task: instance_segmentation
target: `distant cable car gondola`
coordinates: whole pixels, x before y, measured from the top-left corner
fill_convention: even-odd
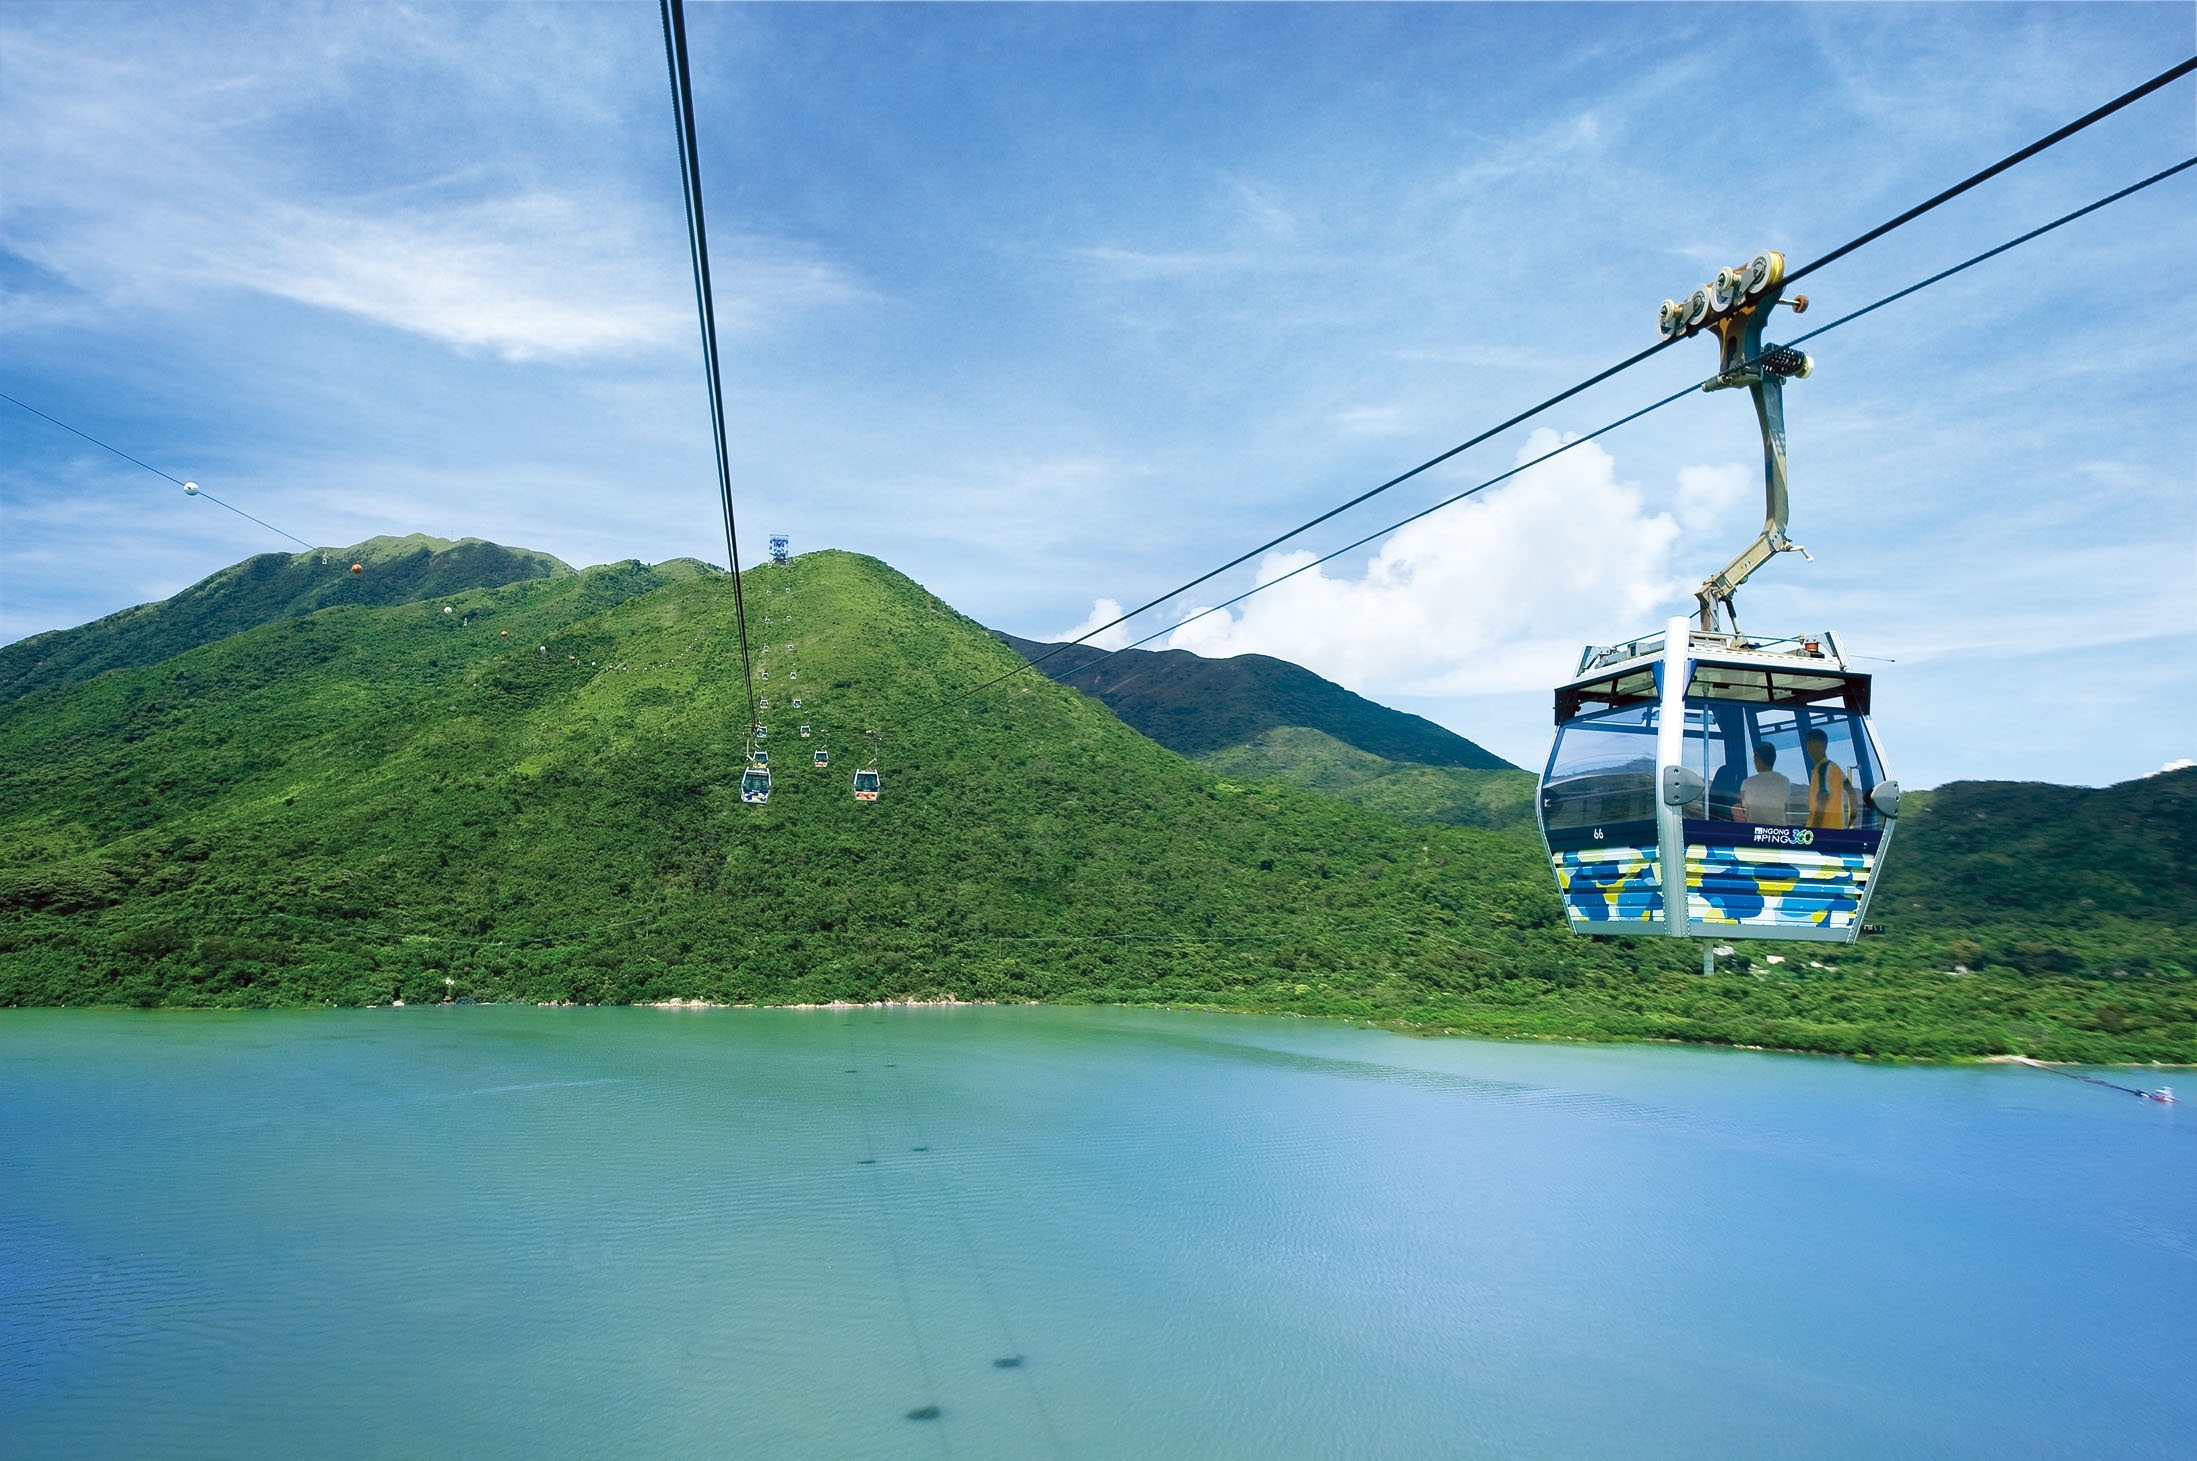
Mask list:
[[[879,773],[873,769],[862,769],[856,771],[853,778],[853,792],[856,800],[867,802],[878,800],[881,790],[881,781]]]
[[[763,804],[768,802],[771,789],[771,775],[766,766],[753,764],[743,772],[739,785],[739,794],[742,803]]]
[[[829,754],[827,749],[817,749],[813,755],[813,765],[815,769],[826,769],[829,765]]]
[[[1540,785],[1539,821],[1572,930],[1580,933],[1851,942],[1859,934],[1900,803],[1870,723],[1871,676],[1850,669],[1834,634],[1763,641],[1740,631],[1732,596],[1749,575],[1780,551],[1803,551],[1784,537],[1788,510],[1781,389],[1784,379],[1807,376],[1813,363],[1789,347],[1761,348],[1761,332],[1782,290],[1783,257],[1767,252],[1743,268],[1723,271],[1684,305],[1666,302],[1660,323],[1667,339],[1715,328],[1724,350],[1713,388],[1749,387],[1765,443],[1766,522],[1756,541],[1697,591],[1698,623],[1674,617],[1660,634],[1583,652],[1575,677],[1555,691],[1556,739]]]
[[[812,727],[806,723],[799,726],[799,736],[802,738],[810,738],[812,734]]]
[[[756,767],[767,768],[769,763],[769,752],[758,749],[750,752],[750,763]]]

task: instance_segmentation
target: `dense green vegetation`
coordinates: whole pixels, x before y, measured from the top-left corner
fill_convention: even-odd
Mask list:
[[[1434,722],[1372,702],[1296,664],[1255,653],[1214,660],[1179,650],[1106,652],[1087,645],[1059,645],[1026,640],[1002,633],[999,637],[1028,659],[1047,656],[1044,673],[1100,699],[1128,724],[1169,749],[1193,758],[1252,742],[1277,728],[1310,728],[1380,759],[1425,765],[1490,770],[1513,769],[1507,761]]]
[[[111,669],[158,663],[175,655],[277,619],[299,617],[335,605],[388,605],[418,601],[461,590],[570,574],[573,570],[553,557],[468,538],[457,542],[417,535],[377,538],[351,548],[259,555],[214,574],[167,600],[135,607],[76,628],[35,635],[0,648],[0,704],[37,689],[77,682]],[[354,562],[369,572],[351,574]]]
[[[1220,775],[1249,780],[1276,779],[1339,798],[1415,825],[1441,823],[1534,831],[1537,776],[1519,769],[1479,769],[1419,764],[1376,756],[1312,728],[1284,727],[1265,732],[1247,744],[1233,746],[1199,757],[1202,764]]]
[[[2197,769],[2184,769],[2097,789],[2036,783],[1955,782],[1917,796],[1903,816],[1891,868],[1872,914],[1942,951],[1948,962],[1991,980],[2094,970],[2119,981],[2197,967]]]
[[[767,808],[736,801],[745,720],[728,578],[691,564],[623,564],[378,607],[343,603],[79,682],[37,689],[0,708],[0,1004],[223,1005],[437,999],[799,1001],[939,997],[1151,1002],[1369,1017],[1492,1034],[1708,1040],[1859,1053],[1947,1056],[2005,1051],[2084,1059],[2187,1059],[2197,1052],[2195,958],[2129,908],[2044,961],[2010,947],[1952,973],[1955,946],[1986,939],[1948,914],[1846,950],[1793,946],[1776,966],[1755,945],[1705,980],[1693,946],[1658,939],[1587,941],[1565,933],[1537,841],[1515,832],[1405,822],[1276,780],[1254,781],[1185,760],[1126,727],[1096,700],[1026,675],[972,698],[966,690],[1016,666],[1014,651],[880,563],[824,552],[747,575],[749,611],[767,668],[776,789]],[[847,776],[868,755],[885,774],[883,801],[855,804]],[[828,773],[806,766],[816,745],[833,753]]]

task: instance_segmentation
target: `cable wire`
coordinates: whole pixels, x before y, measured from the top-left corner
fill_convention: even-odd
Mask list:
[[[2197,69],[2197,57],[2191,57],[2096,109],[1984,169],[1891,220],[1816,259],[1804,267],[1784,277],[1788,285],[1977,186]]]
[[[1710,386],[1721,377],[1713,377],[1682,389],[1491,478],[1268,581],[1058,675],[1044,676],[1060,684],[1122,653],[1168,635],[1211,614],[1219,612],[1389,534]],[[1763,354],[1776,349],[1788,349],[1811,340],[2176,175],[2197,165],[2197,155],[2192,157],[1829,322],[1782,345],[1766,347]],[[1740,370],[1759,362],[1760,356],[1741,363]]]
[[[1091,630],[1028,663],[1033,667],[1071,647],[1120,625],[1398,485],[1640,363],[1676,342],[1675,338],[1659,342],[1353,498]],[[1904,212],[1833,249],[1784,278],[1788,285],[1906,224],[2197,69],[2197,57],[2192,57]],[[972,695],[1019,673],[1019,669],[974,688]]]
[[[736,621],[748,711],[745,744],[751,751],[758,715],[738,550],[718,344],[715,322],[698,151],[682,0],[660,0],[668,68],[679,135],[682,182],[708,384],[717,475],[735,601]]]
[[[0,393],[0,398],[131,463],[184,489],[190,495],[202,498],[299,545],[310,551],[315,551],[315,546],[207,492],[203,488],[175,477],[121,450],[6,393]]]
[[[1993,248],[1799,336],[1788,343],[1788,348],[1805,342],[2025,243],[2197,165],[2196,155]]]

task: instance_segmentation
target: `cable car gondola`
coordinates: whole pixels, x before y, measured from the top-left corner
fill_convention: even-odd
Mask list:
[[[813,755],[813,765],[815,769],[827,769],[829,765],[829,755],[827,749],[817,749]]]
[[[1710,388],[1749,387],[1765,444],[1766,522],[1756,541],[1697,590],[1698,622],[1674,617],[1660,634],[1584,651],[1574,677],[1555,691],[1556,738],[1540,784],[1538,819],[1571,929],[1579,933],[1850,942],[1859,935],[1900,802],[1870,723],[1872,676],[1852,670],[1834,634],[1763,640],[1741,632],[1732,596],[1753,571],[1781,551],[1803,551],[1786,539],[1787,503],[1782,381],[1808,375],[1813,363],[1788,347],[1761,348],[1761,331],[1782,290],[1783,256],[1766,252],[1743,268],[1723,271],[1683,306],[1666,301],[1660,322],[1667,339],[1714,327],[1724,345],[1720,373]]]
[[[812,729],[810,725],[806,724],[799,725],[798,735],[802,738],[811,738],[812,734]]]
[[[739,794],[742,803],[763,804],[768,802],[771,789],[771,775],[767,767],[759,764],[749,766],[742,774],[739,785]]]
[[[853,793],[856,800],[864,802],[874,802],[879,798],[881,790],[881,777],[875,769],[862,769],[856,771],[853,778]]]

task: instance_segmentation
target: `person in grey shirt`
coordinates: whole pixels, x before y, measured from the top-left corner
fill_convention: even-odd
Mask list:
[[[1791,783],[1788,777],[1775,771],[1776,749],[1766,741],[1758,743],[1755,753],[1756,774],[1747,778],[1741,788],[1739,819],[1752,823],[1783,825],[1787,823]]]

